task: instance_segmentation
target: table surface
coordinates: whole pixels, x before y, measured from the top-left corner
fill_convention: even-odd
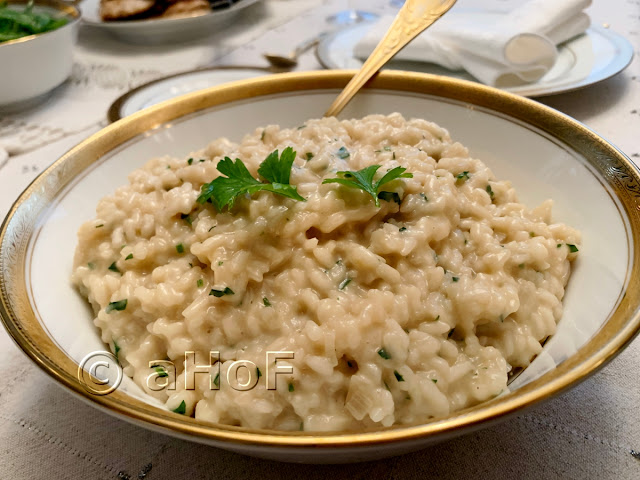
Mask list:
[[[57,386],[19,351],[4,331],[0,331],[0,365],[7,375],[0,384],[0,468],[3,478],[109,479],[260,478],[382,478],[593,478],[640,479],[640,440],[640,381],[640,340],[636,341],[599,372],[570,391],[505,422],[411,454],[375,462],[336,466],[306,466],[259,460],[154,433],[99,412]],[[0,163],[0,216],[4,216],[14,199],[39,172],[75,144],[106,124],[105,110],[112,101],[133,86],[173,72],[210,65],[266,65],[261,55],[266,44],[270,51],[286,52],[313,33],[327,28],[325,17],[350,5],[379,13],[394,13],[389,1],[299,0],[266,0],[246,10],[231,27],[202,40],[172,46],[171,50],[155,47],[131,47],[87,27],[81,27],[72,78],[40,105],[15,115],[0,115],[0,142],[12,155]],[[619,146],[633,161],[640,161],[640,50],[640,0],[595,1],[588,11],[594,24],[604,24],[627,37],[636,49],[635,61],[621,74],[583,90],[541,99],[546,104],[573,116]],[[297,70],[321,69],[312,52],[303,56]],[[484,2],[488,7],[517,5],[518,0],[493,0]]]

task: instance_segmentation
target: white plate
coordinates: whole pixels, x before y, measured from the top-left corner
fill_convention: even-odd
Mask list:
[[[110,395],[92,395],[78,379],[79,363],[90,352],[106,350],[87,303],[70,284],[78,227],[94,216],[98,200],[127,182],[127,174],[157,155],[185,156],[221,135],[237,141],[258,126],[276,123],[288,127],[298,126],[307,119],[320,116],[350,78],[351,72],[308,72],[278,75],[243,81],[185,95],[127,117],[90,137],[44,171],[17,200],[0,230],[0,318],[21,348],[49,375],[96,407],[155,430],[247,454],[296,462],[343,462],[379,458],[414,450],[518,412],[569,387],[602,366],[633,338],[640,327],[640,214],[637,207],[640,190],[640,173],[630,160],[580,123],[536,102],[473,83],[415,73],[387,71],[376,77],[346,108],[343,118],[398,111],[407,117],[426,117],[449,129],[452,137],[469,147],[471,154],[485,161],[498,178],[511,180],[522,202],[533,207],[548,198],[554,198],[554,219],[580,229],[584,239],[564,298],[564,314],[553,337],[545,343],[544,350],[510,386],[510,393],[428,424],[353,434],[263,431],[216,424],[203,424],[160,407],[128,378]]]
[[[175,97],[209,87],[220,85],[224,83],[252,78],[272,74],[267,68],[241,67],[213,67],[185,72],[155,80],[129,91],[115,101],[110,107],[108,113],[108,119],[113,122],[146,108]]]
[[[125,41],[138,44],[156,44],[190,40],[210,34],[221,27],[227,26],[241,10],[259,1],[260,0],[240,0],[229,8],[217,10],[213,10],[209,13],[197,16],[181,18],[156,18],[136,20],[110,21],[103,21],[99,13],[100,0],[83,0],[81,6],[83,23],[90,26],[100,28],[108,31],[117,37]]]
[[[510,92],[529,97],[536,97],[561,93],[581,88],[606,79],[622,71],[631,62],[634,53],[632,45],[622,36],[610,30],[591,26],[586,33],[560,45],[558,58],[553,68],[540,80],[530,84],[503,89]],[[359,24],[338,31],[324,38],[319,44],[316,51],[318,59],[326,69],[359,69],[364,62],[354,56],[354,47],[366,33],[371,25]],[[392,69],[405,70],[449,76],[469,80],[476,80],[464,71],[452,71],[437,65],[428,63],[392,60],[386,67]]]

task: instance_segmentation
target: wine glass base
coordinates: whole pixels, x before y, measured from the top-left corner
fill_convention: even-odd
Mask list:
[[[357,10],[345,10],[338,13],[327,18],[327,22],[336,25],[349,25],[357,23],[376,20],[379,16],[375,13]]]

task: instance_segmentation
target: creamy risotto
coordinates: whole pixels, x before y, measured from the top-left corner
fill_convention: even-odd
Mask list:
[[[509,182],[497,180],[489,168],[435,123],[394,115],[373,115],[357,120],[319,119],[289,130],[272,125],[246,136],[239,144],[222,138],[184,158],[157,157],[129,175],[129,183],[98,203],[96,218],[80,227],[73,280],[95,309],[95,323],[130,377],[170,409],[204,421],[268,429],[319,431],[355,430],[428,421],[497,396],[506,389],[509,372],[530,364],[562,315],[562,298],[581,239],[577,230],[551,221],[551,200],[531,210],[521,204]],[[217,167],[222,158],[240,159],[256,180],[258,167],[270,153],[290,147],[297,153],[289,181],[306,202],[263,190],[238,195],[231,209],[198,202],[202,187],[221,175]],[[365,191],[337,183],[322,183],[329,178],[355,178],[338,172],[355,171],[379,164],[375,180],[399,165],[412,175],[383,184],[379,204]],[[193,388],[185,388],[184,356],[194,350],[198,366],[209,363],[209,351],[220,351],[220,363],[213,366],[211,375],[196,373]],[[236,359],[252,362],[257,368],[240,367],[234,374],[240,383],[259,382],[251,390],[234,390],[227,381],[227,371]],[[276,375],[276,390],[267,390],[266,371],[291,366],[293,373]],[[267,365],[266,351],[293,352],[293,358]],[[169,388],[155,388],[165,380]]]

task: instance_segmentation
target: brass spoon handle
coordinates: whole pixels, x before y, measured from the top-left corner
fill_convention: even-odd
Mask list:
[[[324,116],[334,116],[338,114],[369,79],[398,52],[417,36],[437,20],[455,4],[456,0],[406,0],[393,22],[390,28],[360,69],[335,100],[326,112]]]

